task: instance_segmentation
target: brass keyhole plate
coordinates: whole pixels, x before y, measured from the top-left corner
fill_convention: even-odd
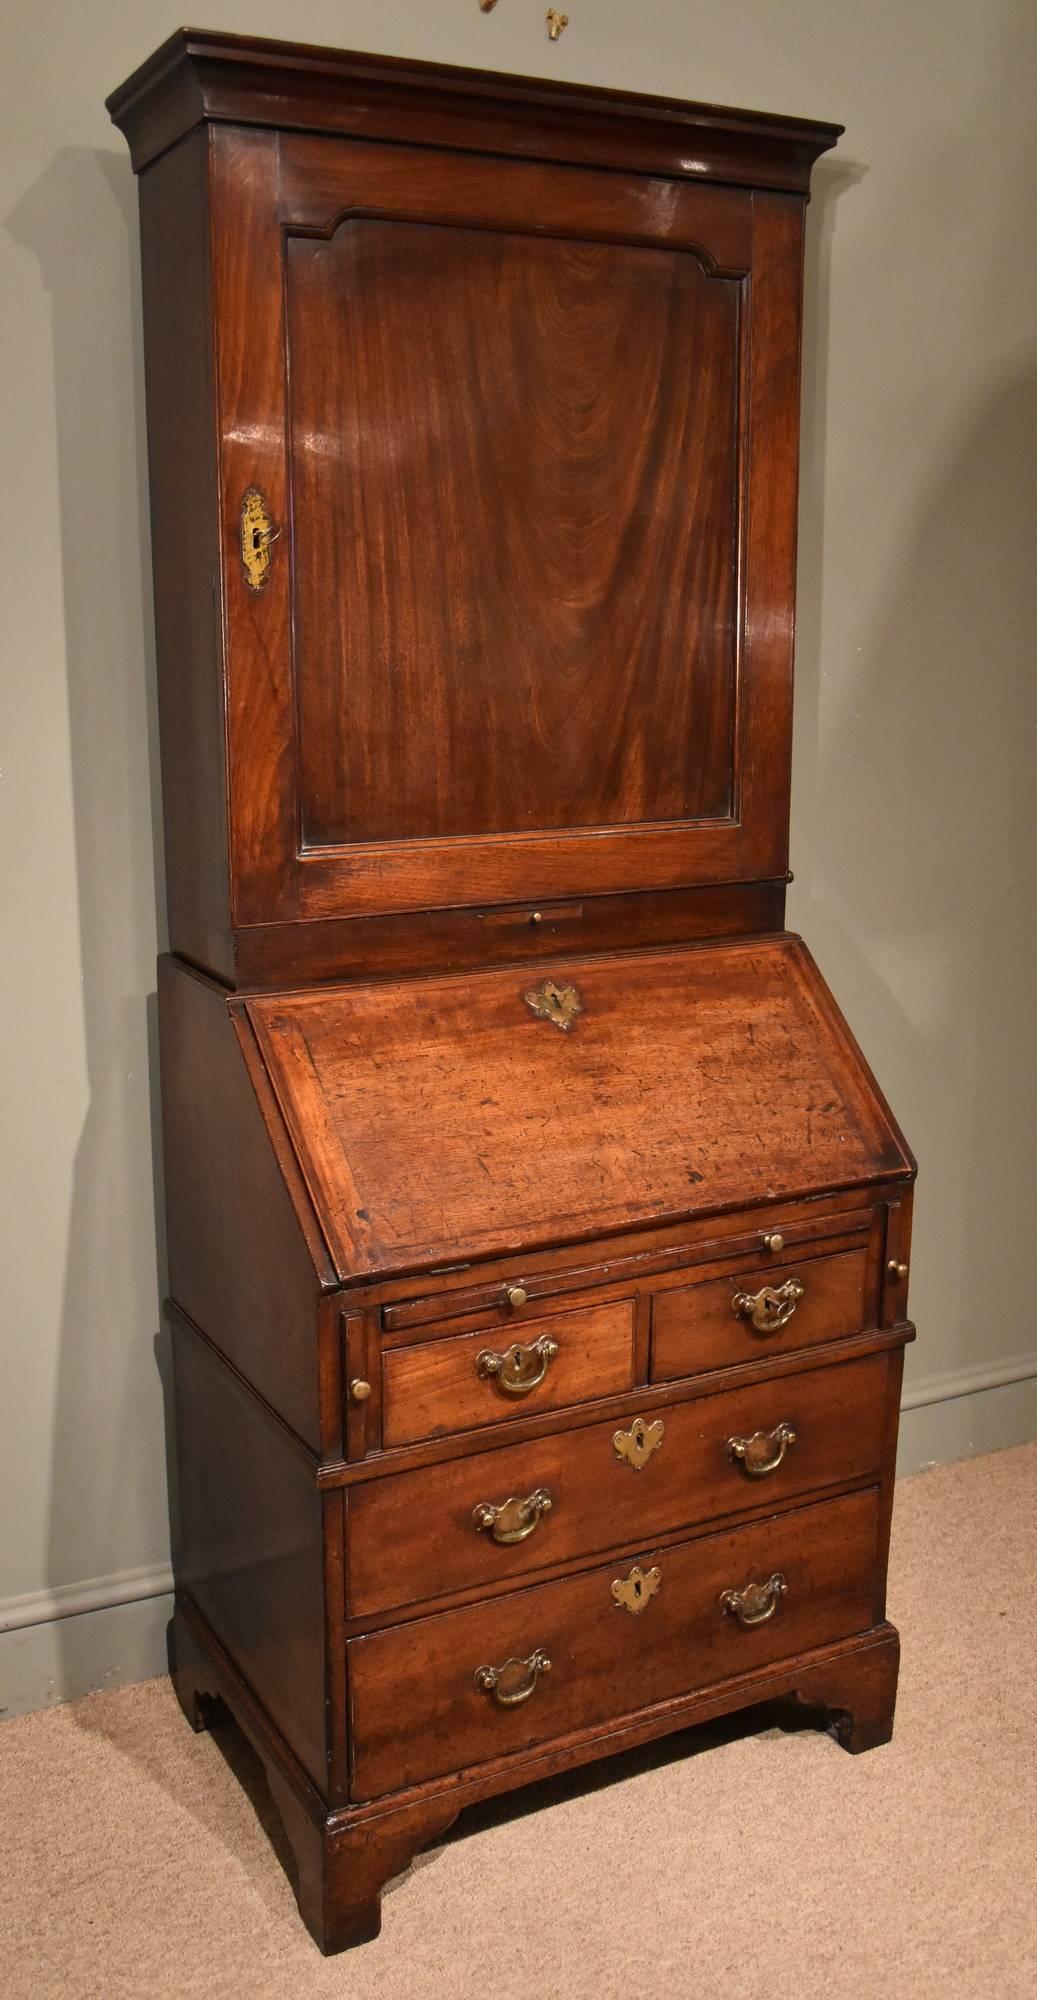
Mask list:
[[[547,1020],[564,1032],[568,1032],[577,1016],[584,1012],[584,1005],[578,990],[573,984],[561,986],[548,978],[537,988],[531,989],[524,994],[525,1002],[536,1016]]]

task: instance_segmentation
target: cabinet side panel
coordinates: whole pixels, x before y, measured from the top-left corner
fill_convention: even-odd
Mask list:
[[[218,578],[218,478],[211,337],[211,296],[206,132],[198,131],[147,169],[139,183],[150,494],[169,933],[172,947],[208,969],[231,976],[223,701]]]
[[[224,994],[168,958],[158,967],[166,1203],[170,1289],[175,1301],[312,1450],[320,1448],[317,1330],[318,1279],[246,1069]]]
[[[173,1321],[177,1451],[177,1499],[174,1532],[177,1589],[197,1607],[287,1743],[323,1794],[328,1789],[325,1735],[322,1511],[315,1476],[303,1456],[202,1339]]]

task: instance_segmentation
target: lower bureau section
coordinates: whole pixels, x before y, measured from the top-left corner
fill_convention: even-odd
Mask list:
[[[351,1792],[355,1801],[371,1799],[592,1727],[862,1631],[872,1624],[876,1589],[878,1492],[872,1489],[610,1564],[579,1575],[356,1639],[348,1647],[351,1724]]]

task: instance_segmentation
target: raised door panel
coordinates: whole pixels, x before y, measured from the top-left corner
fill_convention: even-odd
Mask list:
[[[223,485],[231,843],[237,925],[777,877],[785,870],[802,200],[636,175],[229,129],[212,133],[214,279]],[[256,486],[281,532],[262,591],[249,590],[240,561],[240,502]]]
[[[709,274],[689,251],[366,218],[344,221],[329,241],[290,237],[287,268],[295,634],[304,846],[728,817],[734,800],[733,729],[737,655],[738,385],[741,280]]]

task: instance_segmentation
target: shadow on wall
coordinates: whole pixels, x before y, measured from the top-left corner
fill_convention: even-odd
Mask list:
[[[865,578],[856,597],[858,623],[836,659],[821,658],[821,596],[828,296],[833,210],[822,166],[808,277],[793,853],[809,857],[789,915],[814,949],[921,1158],[911,1306],[922,1332],[938,1336],[938,1360],[922,1344],[907,1363],[915,1378],[1017,1362],[1019,1374],[1037,1371],[1026,1293],[1035,1084],[1037,961],[1032,914],[1037,893],[1037,681],[1032,638],[1037,622],[1037,356],[1012,368],[955,433],[949,410],[944,447],[908,533],[884,538],[885,587]],[[819,736],[825,669],[837,724]],[[894,461],[890,465],[890,528],[902,517]],[[992,315],[976,364],[994,348]]]
[[[165,1491],[156,1461],[163,1444],[163,1382],[169,1373],[154,1255],[164,1276],[155,1015],[156,908],[163,912],[156,694],[151,598],[136,189],[128,160],[112,152],[63,149],[7,220],[13,238],[38,258],[52,306],[62,554],[84,1016],[90,1101],[76,1153],[54,1418],[48,1580],[52,1589],[122,1572],[127,1597],[167,1560]],[[70,1618],[58,1626],[69,1670],[81,1620]]]

